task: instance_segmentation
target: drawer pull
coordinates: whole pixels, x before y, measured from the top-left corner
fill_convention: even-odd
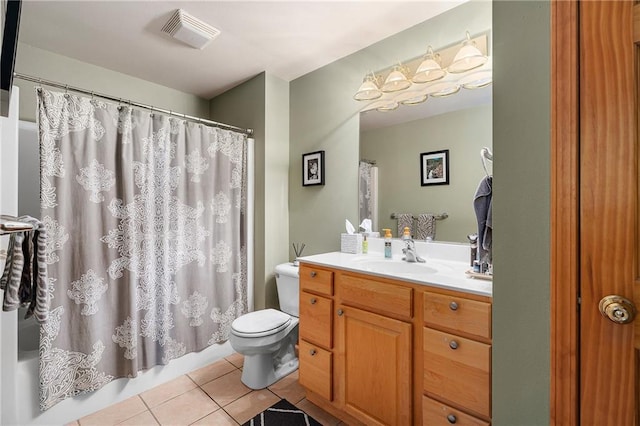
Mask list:
[[[338,309],[337,311],[337,315],[340,316],[341,316],[345,313],[344,312],[342,309]]]
[[[452,339],[449,343],[449,347],[454,350],[456,350],[457,349],[459,345],[457,341],[453,340]]]
[[[453,414],[449,414],[447,417],[447,421],[451,424],[455,424],[457,421],[457,419],[455,415]]]
[[[309,354],[310,352],[311,357],[312,356],[316,355],[317,351],[314,349],[310,349]]]
[[[311,271],[310,274],[310,276],[313,277],[311,278],[316,277],[317,273],[315,271]]]
[[[452,311],[456,311],[458,308],[458,304],[454,301],[452,301],[449,305],[449,306]]]
[[[311,297],[310,302],[312,305],[317,303],[317,299],[316,298],[312,298]]]

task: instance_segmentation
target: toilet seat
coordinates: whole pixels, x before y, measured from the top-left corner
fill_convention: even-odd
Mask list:
[[[291,316],[275,309],[265,309],[263,310],[255,311],[241,316],[233,321],[231,327],[231,332],[235,335],[241,337],[255,338],[267,336],[274,334],[288,327],[291,321]]]

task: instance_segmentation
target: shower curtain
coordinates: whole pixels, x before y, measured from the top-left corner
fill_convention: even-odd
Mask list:
[[[374,232],[377,228],[378,211],[377,200],[378,185],[377,187],[377,168],[370,163],[365,161],[360,161],[359,166],[359,216],[360,222],[365,219],[371,219],[372,223],[372,229]]]
[[[40,407],[44,411],[67,397],[96,390],[115,378],[136,376],[137,372],[228,339],[231,321],[247,311],[246,213],[247,135],[90,98],[38,89],[38,113],[41,165],[41,196],[42,218],[48,233],[46,252],[52,301],[48,320],[40,329]]]

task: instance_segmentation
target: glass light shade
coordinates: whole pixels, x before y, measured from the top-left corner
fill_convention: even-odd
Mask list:
[[[382,95],[382,93],[378,87],[373,76],[367,76],[365,80],[360,87],[354,96],[354,99],[360,101],[374,100],[380,98]]]
[[[383,93],[384,92],[394,92],[406,89],[411,86],[411,82],[407,78],[399,66],[396,66],[386,79],[381,89]]]
[[[425,83],[433,81],[440,79],[444,77],[446,73],[435,60],[431,59],[425,59],[419,66],[415,74],[411,80],[415,83]]]
[[[460,85],[455,81],[443,81],[441,82],[437,82],[432,84],[425,90],[427,94],[433,97],[444,97],[452,95],[460,91]]]
[[[463,88],[468,89],[477,89],[485,87],[492,83],[492,70],[478,70],[480,71],[473,72],[462,77],[458,82]]]
[[[461,48],[455,56],[453,61],[446,70],[451,73],[461,73],[478,67],[484,64],[488,59],[470,40],[466,40]]]
[[[434,55],[431,45],[430,47],[429,45],[427,53],[422,61],[416,70],[412,79],[413,83],[425,83],[437,80],[443,78],[447,73],[442,69],[436,55]]]
[[[403,92],[394,97],[394,100],[404,105],[416,105],[426,101],[429,96],[423,91],[418,91],[415,90]]]

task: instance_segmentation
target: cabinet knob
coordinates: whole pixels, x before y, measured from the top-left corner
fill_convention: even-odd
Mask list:
[[[337,311],[337,315],[340,316],[341,316],[345,313],[344,312],[342,309],[338,309]]]
[[[310,349],[309,353],[310,353],[311,356],[313,356],[318,352],[314,349]]]
[[[454,350],[456,350],[457,349],[459,345],[457,341],[453,340],[452,339],[449,343],[450,348]]]
[[[310,302],[312,305],[317,303],[317,299],[314,297],[315,298],[311,298],[310,301]]]
[[[454,301],[452,301],[449,305],[449,306],[452,311],[456,311],[458,308],[458,304]]]
[[[310,275],[312,278],[316,276],[318,274],[314,271],[312,271],[311,270]]]
[[[457,417],[453,414],[449,414],[447,417],[447,421],[451,424],[455,424],[457,421]]]

